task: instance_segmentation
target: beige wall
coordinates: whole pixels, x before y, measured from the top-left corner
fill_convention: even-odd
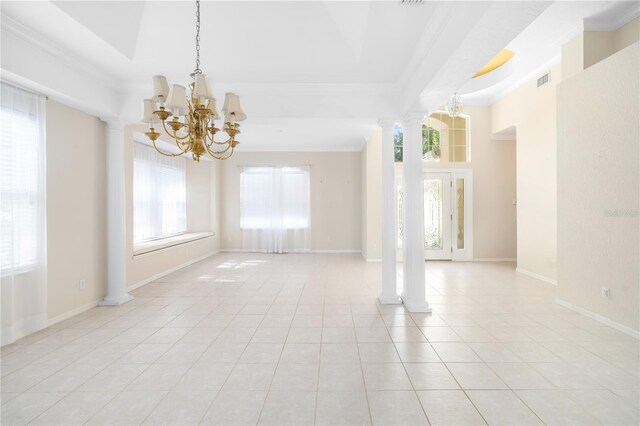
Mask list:
[[[369,261],[377,261],[381,260],[382,242],[382,219],[381,215],[382,203],[381,154],[382,156],[381,129],[378,128],[364,146],[362,153],[363,175],[362,187],[363,195],[362,221],[363,225],[362,236],[362,253],[364,258]]]
[[[516,208],[512,203],[516,196],[516,145],[513,141],[491,140],[490,121],[490,108],[486,106],[465,106],[464,113],[469,116],[470,124],[471,161],[462,163],[425,163],[425,169],[450,168],[469,168],[473,170],[473,254],[475,259],[516,259],[516,235],[517,231]]]
[[[558,298],[573,305],[605,317],[636,330],[640,329],[639,305],[640,259],[638,236],[640,232],[638,214],[640,185],[639,142],[640,130],[639,83],[640,43],[635,43],[560,84],[558,90]],[[610,287],[610,299],[601,298],[601,287]]]
[[[586,31],[580,34],[565,44],[562,48],[562,80],[566,79],[590,67],[622,49],[640,40],[640,17],[632,20],[615,31]]]
[[[311,249],[317,251],[361,250],[361,152],[236,152],[231,158],[221,163],[221,198],[220,227],[222,236],[221,247],[228,250],[242,250],[242,234],[240,228],[239,184],[240,172],[239,166],[283,166],[310,165],[311,185],[310,189],[311,201]]]
[[[640,17],[636,17],[636,18],[614,32],[614,53],[621,50],[640,40]]]
[[[107,279],[106,166],[106,125],[97,118],[54,101],[46,101],[47,184],[48,320],[54,322],[93,305],[105,296]],[[127,230],[127,285],[131,286],[149,279],[170,269],[215,252],[219,249],[218,236],[133,258],[132,242],[132,192],[133,130],[139,126],[127,126],[125,133],[127,154],[126,160]],[[193,232],[216,231],[216,211],[219,180],[218,169],[213,161],[195,163],[189,158],[187,172],[187,194],[188,230]],[[79,280],[85,280],[86,288],[80,289]]]
[[[542,277],[550,281],[556,281],[557,242],[556,193],[557,184],[556,171],[556,87],[561,78],[561,67],[557,65],[550,70],[549,83],[538,88],[535,79],[518,88],[501,100],[490,106],[490,133],[496,133],[512,126],[516,127],[517,201],[517,261],[519,270]]]
[[[125,127],[125,149],[126,215],[127,266],[127,287],[134,287],[158,275],[219,251],[220,247],[216,208],[220,205],[218,201],[219,187],[220,182],[217,161],[202,160],[198,163],[187,157],[186,183],[187,187],[187,232],[214,232],[215,236],[137,256],[133,256],[133,153],[135,133],[146,130],[140,125],[131,125]]]
[[[50,320],[103,298],[106,291],[106,153],[105,124],[97,118],[51,100],[46,102],[47,200],[48,300],[47,316]],[[81,290],[79,284],[80,279],[86,280],[86,288]]]

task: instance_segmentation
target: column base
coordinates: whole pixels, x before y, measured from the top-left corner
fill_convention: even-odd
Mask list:
[[[116,298],[110,298],[104,297],[106,298],[98,302],[99,307],[100,306],[119,306],[130,301],[134,299],[134,297],[128,293],[123,296]]]
[[[380,294],[378,298],[379,303],[385,305],[394,304],[402,304],[402,299],[397,295],[385,296],[387,295]]]
[[[403,298],[403,302],[405,306],[410,313],[428,313],[432,312],[432,309],[427,301],[417,302],[417,303]]]

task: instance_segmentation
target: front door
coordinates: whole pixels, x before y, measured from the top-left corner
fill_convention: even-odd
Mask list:
[[[472,188],[472,173],[468,170],[457,170],[453,171],[424,171],[424,255],[426,260],[472,260],[471,246],[472,212],[471,202]],[[403,216],[403,202],[402,179],[400,174],[396,180],[397,216],[398,221],[397,232],[397,258],[402,259],[402,250],[404,233]]]
[[[452,231],[451,226],[452,222],[451,203],[451,177],[450,173],[445,173],[425,172],[424,187],[424,214],[425,236],[424,248],[426,260],[439,259],[452,260],[451,237]]]

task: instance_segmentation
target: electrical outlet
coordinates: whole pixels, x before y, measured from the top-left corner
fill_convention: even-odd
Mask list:
[[[601,296],[608,299],[610,296],[610,291],[608,287],[602,287],[601,292]]]
[[[87,283],[85,279],[80,279],[79,282],[79,290],[85,290],[86,288]]]

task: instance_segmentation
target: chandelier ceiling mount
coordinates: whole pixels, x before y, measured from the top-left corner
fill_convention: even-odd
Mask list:
[[[207,154],[216,159],[222,160],[230,157],[239,143],[235,138],[240,132],[240,121],[244,121],[246,117],[241,105],[239,96],[233,93],[226,93],[222,111],[224,118],[223,130],[229,137],[224,141],[215,141],[215,135],[221,130],[215,126],[214,120],[221,118],[207,77],[200,68],[200,1],[196,0],[196,36],[195,40],[196,64],[194,71],[190,74],[193,80],[189,85],[190,93],[188,98],[185,86],[175,84],[170,87],[165,76],[157,75],[153,77],[153,98],[144,100],[142,121],[149,124],[149,131],[144,133],[151,141],[155,149],[161,154],[174,157],[190,153],[195,161],[199,161],[201,156]],[[162,128],[175,142],[178,152],[167,152],[159,149],[156,142],[162,135],[153,127],[161,122]]]

